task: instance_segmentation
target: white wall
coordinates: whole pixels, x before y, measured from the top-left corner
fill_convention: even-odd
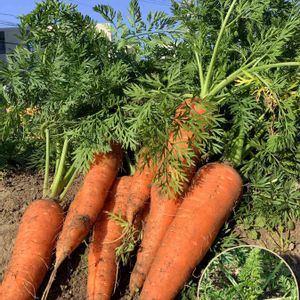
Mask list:
[[[19,40],[17,36],[15,36],[19,34],[19,29],[16,27],[11,27],[7,28],[0,28],[0,32],[4,32],[5,38],[5,45],[6,54],[4,54],[0,54],[0,59],[4,61],[6,60],[6,55],[7,54],[11,52],[16,46],[19,42]]]

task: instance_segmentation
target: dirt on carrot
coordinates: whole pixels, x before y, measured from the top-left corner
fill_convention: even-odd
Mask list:
[[[109,153],[96,155],[94,161],[85,177],[83,182],[79,190],[76,195],[74,200],[71,204],[64,222],[64,224],[56,245],[56,255],[54,267],[47,286],[43,295],[42,300],[46,299],[59,267],[64,260],[77,248],[87,235],[95,222],[98,215],[102,209],[110,189],[115,179],[121,164],[122,154],[121,148],[116,144]]]
[[[20,170],[8,170],[0,180],[0,201],[1,205],[0,212],[0,247],[1,251],[0,262],[0,281],[2,281],[4,273],[7,268],[12,252],[18,228],[21,218],[29,204],[33,201],[42,197],[43,183],[43,175],[35,172]],[[73,254],[71,258],[67,259],[62,265],[60,271],[52,288],[49,294],[49,298],[55,300],[85,300],[86,286],[85,287],[86,278],[86,265],[84,257],[86,248],[83,243]],[[67,205],[74,197],[82,181],[82,177],[80,175],[75,181],[65,198],[65,205]],[[40,299],[41,294],[44,289],[49,274],[47,274],[37,293],[37,299]]]

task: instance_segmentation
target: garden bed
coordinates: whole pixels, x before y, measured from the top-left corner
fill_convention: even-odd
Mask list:
[[[21,171],[11,172],[3,174],[0,183],[0,201],[1,205],[0,212],[0,248],[2,249],[0,259],[0,280],[1,280],[7,265],[15,238],[20,219],[26,208],[32,200],[40,198],[42,194],[43,180],[43,175],[34,175],[29,172]],[[54,284],[49,295],[49,299],[54,300],[63,300],[68,299],[81,300],[85,299],[87,274],[87,244],[84,242],[61,267]],[[290,232],[290,237],[284,236],[282,240],[282,247],[278,246],[279,240],[273,237],[266,230],[260,230],[258,240],[252,240],[247,238],[245,232],[236,227],[235,230],[244,243],[265,247],[278,253],[289,263],[296,275],[299,283],[300,279],[300,243],[299,239],[300,233],[300,226],[298,223],[294,230]],[[81,178],[78,178],[66,197],[65,202],[67,204],[71,201],[81,182]],[[120,299],[120,295],[125,289],[119,289],[114,297],[115,300]],[[128,277],[124,271],[124,277]],[[47,277],[43,283],[47,282]],[[41,290],[45,287],[42,285]]]

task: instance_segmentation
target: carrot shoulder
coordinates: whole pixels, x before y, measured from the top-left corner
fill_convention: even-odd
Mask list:
[[[22,218],[18,231],[15,243],[10,261],[2,282],[0,292],[0,300],[21,300],[34,299],[38,288],[43,280],[48,268],[55,245],[56,239],[63,223],[63,210],[57,203],[51,200],[42,199],[33,201],[26,210]]]
[[[174,298],[186,281],[195,267],[205,255],[209,249],[221,228],[233,209],[241,193],[242,187],[242,181],[238,173],[231,167],[225,164],[217,163],[212,163],[206,165],[199,170],[195,176],[189,190],[177,212],[176,216],[163,239],[154,259],[140,295],[140,300],[169,300]]]
[[[61,264],[79,245],[85,238],[95,222],[100,211],[102,210],[105,200],[118,172],[121,162],[122,155],[121,150],[118,146],[114,146],[110,153],[96,155],[95,159],[84,179],[83,183],[70,206],[56,245],[56,258],[53,270],[46,288],[43,295],[42,300],[47,299],[47,296],[52,283],[56,275],[57,270]]]
[[[99,300],[110,299],[115,285],[117,272],[116,249],[122,242],[122,228],[118,222],[110,218],[107,212],[120,215],[121,217],[125,219],[128,193],[132,178],[128,176],[123,176],[123,177],[116,179],[103,210],[99,215],[95,224],[93,232],[93,236],[88,255],[88,273],[87,296],[87,300]]]

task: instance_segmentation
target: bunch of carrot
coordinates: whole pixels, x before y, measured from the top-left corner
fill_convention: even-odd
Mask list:
[[[208,164],[196,172],[196,163],[191,167],[185,167],[186,177],[193,182],[185,185],[182,194],[176,194],[169,198],[156,185],[152,185],[150,192],[151,197],[150,204],[150,213],[144,231],[144,235],[134,268],[130,278],[129,289],[129,299],[138,291],[141,290],[140,299],[173,299],[188,278],[192,271],[209,249],[221,227],[229,215],[240,195],[242,186],[241,178],[235,170],[228,165],[221,163]],[[197,98],[187,100],[180,105],[176,112],[175,121],[180,123],[180,130],[176,137],[170,135],[169,144],[178,142],[181,148],[188,148],[188,143],[193,143],[193,133],[184,129],[184,118],[178,120],[178,116],[184,115],[187,108],[191,109],[190,113],[196,113],[199,117],[206,112],[198,106],[201,100]],[[199,153],[194,146],[195,160],[199,157]],[[146,180],[145,187],[149,184]],[[184,166],[186,161],[182,161]]]
[[[48,285],[42,298],[46,299],[50,288],[58,269],[61,264],[78,246],[85,238],[95,222],[99,213],[103,208],[105,200],[116,177],[122,160],[122,154],[121,147],[114,145],[111,152],[107,154],[100,154],[96,155],[94,161],[89,170],[76,196],[69,209],[65,219],[63,217],[63,211],[59,204],[52,200],[45,199],[33,201],[27,209],[23,217],[21,222],[10,262],[1,285],[0,299],[13,300],[34,299],[38,289],[48,269],[53,250],[56,248],[54,268],[51,275]]]
[[[133,296],[137,290],[141,290],[140,299],[173,299],[183,285],[194,268],[209,249],[221,227],[229,215],[240,195],[242,184],[240,176],[232,167],[223,163],[215,163],[207,164],[196,172],[196,161],[199,154],[195,148],[195,163],[190,167],[182,160],[186,176],[191,183],[187,182],[182,194],[171,193],[171,199],[165,195],[157,184],[152,184],[158,166],[143,164],[143,157],[139,159],[137,171],[131,176],[116,177],[122,160],[122,150],[118,145],[114,145],[110,153],[97,155],[86,176],[80,189],[70,207],[64,221],[61,207],[52,200],[35,200],[29,207],[23,217],[10,263],[1,286],[0,299],[28,299],[33,299],[48,269],[53,249],[56,248],[54,267],[42,299],[46,299],[52,283],[61,264],[78,246],[93,227],[93,233],[88,256],[88,277],[87,296],[88,300],[110,299],[116,282],[117,266],[116,250],[122,242],[123,233],[120,224],[115,220],[109,217],[108,213],[117,214],[132,225],[150,197],[150,210],[144,231],[143,238],[131,276],[129,286],[129,299]],[[175,120],[180,126],[180,130],[176,137],[170,133],[169,144],[179,143],[182,149],[186,149],[194,137],[192,132],[183,129],[184,118],[180,118],[187,108],[200,117],[206,111],[198,106],[199,98],[184,101],[176,111]]]

